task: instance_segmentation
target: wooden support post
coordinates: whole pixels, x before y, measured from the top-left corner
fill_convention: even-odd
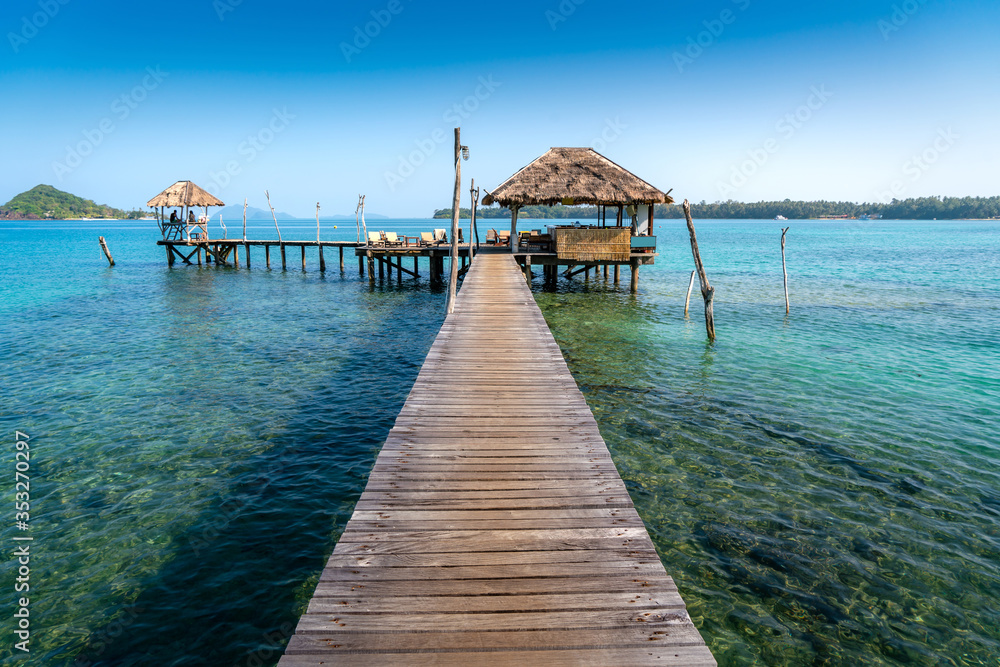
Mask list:
[[[585,281],[589,281],[590,275],[590,266],[586,264],[584,271],[584,275]]]
[[[202,249],[200,245],[196,247],[197,263],[200,267],[202,263],[201,256]],[[209,261],[209,256],[208,258],[207,247],[206,249],[206,265]]]
[[[250,244],[244,244],[246,260],[246,268],[251,269],[251,265]]]
[[[631,265],[631,273],[630,292],[633,294],[637,293],[638,287],[639,259],[632,259],[630,263]]]
[[[615,285],[621,284],[620,283],[621,269],[621,265],[615,264],[613,272],[613,280]]]
[[[379,255],[378,260],[378,264],[379,282],[384,281],[385,275],[385,263],[383,257]]]
[[[460,139],[460,128],[456,127],[454,131],[454,143],[455,179],[452,214],[449,287],[446,313],[450,315],[454,312],[457,295],[458,261],[458,244],[461,186],[461,169],[462,149]]]
[[[238,248],[239,246],[235,244],[231,246],[233,253],[233,258],[235,268],[239,268],[239,255]]]
[[[512,210],[510,239],[509,240],[511,251],[513,253],[517,251],[518,243],[517,232],[516,232],[519,207],[514,206]]]
[[[373,286],[375,281],[374,270],[374,260],[372,250],[366,251],[369,282]]]
[[[174,254],[172,246],[168,245],[164,247],[166,247],[166,251],[168,263],[168,267],[173,267],[175,259],[174,258]]]
[[[319,244],[318,248],[319,252],[319,263],[321,272],[325,272],[326,268],[325,264],[324,251],[323,246]]]
[[[358,254],[359,273],[359,277],[364,277],[364,256]]]
[[[524,272],[525,278],[528,285],[531,285],[533,275],[532,274],[531,255],[525,255]]]
[[[284,243],[279,243],[280,250],[281,262],[283,271],[287,270],[286,257],[286,249]]]
[[[397,272],[397,281],[400,282],[402,281],[402,257],[398,255],[397,260],[397,266],[396,264]]]
[[[345,271],[344,256],[344,249],[343,245],[338,247],[339,251],[340,269],[342,273]]]
[[[604,263],[603,268],[603,278],[605,282],[607,282],[609,278],[609,265]]]
[[[103,252],[111,267],[115,266],[115,263],[106,243],[104,236],[99,236],[99,244]]]
[[[414,261],[414,276],[417,277],[419,276],[418,267],[418,260],[419,256],[415,255],[413,259]]]
[[[269,271],[271,267],[270,262],[270,245],[265,244],[265,253],[266,267]]]
[[[302,270],[306,272],[306,249],[304,244],[300,246],[301,252],[301,258]]]
[[[713,303],[714,299],[714,288],[710,285],[700,257],[695,230],[691,216],[690,203],[685,199],[683,207],[690,237],[691,246],[696,268],[705,305],[705,314],[707,334],[710,339],[715,339]]]
[[[684,315],[686,318],[688,315],[690,298],[693,288],[694,281],[697,273],[696,271],[692,271],[691,274],[685,302]]]
[[[787,227],[782,230],[781,241],[781,246],[782,262],[784,282],[784,291],[786,307],[786,315],[790,313],[790,308],[788,288],[788,277],[786,265],[785,250],[785,238],[789,227]]]

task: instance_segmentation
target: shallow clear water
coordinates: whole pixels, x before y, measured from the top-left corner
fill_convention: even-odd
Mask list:
[[[682,309],[692,259],[682,223],[659,226],[660,258],[640,273],[640,294],[596,280],[561,281],[554,290],[535,281],[536,297],[596,415],[624,479],[693,617],[721,664],[996,665],[1000,650],[1000,343],[1000,228],[990,223],[787,223],[792,313],[784,314],[777,222],[698,222],[699,242],[716,295],[717,343],[706,343],[697,286],[687,320]],[[0,223],[0,360],[6,369],[0,418],[12,453],[15,428],[32,435],[32,664],[266,665],[275,663],[363,486],[372,462],[443,319],[444,294],[424,278],[370,288],[350,254],[343,275],[328,252],[325,276],[310,253],[309,270],[267,271],[256,249],[252,271],[178,265],[168,270],[154,223]],[[393,221],[372,225],[411,233],[447,226],[446,221]],[[354,222],[323,222],[323,239],[354,239]],[[314,225],[282,223],[284,238],[316,238]],[[104,234],[119,265],[108,268],[96,242]],[[13,582],[14,563],[1,562],[3,581]],[[273,237],[268,222],[249,236]],[[6,545],[20,531],[4,526]]]

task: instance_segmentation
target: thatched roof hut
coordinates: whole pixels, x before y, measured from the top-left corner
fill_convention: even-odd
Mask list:
[[[209,207],[224,206],[224,203],[191,181],[178,181],[150,200],[146,204],[151,207]]]
[[[550,150],[516,173],[483,198],[483,205],[497,204],[512,209],[530,205],[581,204],[604,206],[624,206],[640,204],[674,203],[671,197],[612,161],[590,148],[557,147]]]

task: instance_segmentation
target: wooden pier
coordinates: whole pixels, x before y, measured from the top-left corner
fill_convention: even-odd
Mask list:
[[[457,300],[455,313],[447,318],[379,455],[364,492],[279,663],[281,667],[313,665],[716,665],[665,570],[608,453],[594,420],[510,252],[477,254]]]

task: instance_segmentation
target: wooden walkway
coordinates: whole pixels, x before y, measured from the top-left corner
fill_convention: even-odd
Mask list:
[[[446,320],[379,456],[366,487],[281,660],[280,667],[312,665],[716,665],[664,569],[610,457],[597,426],[511,254],[477,255],[457,300],[455,314]]]

